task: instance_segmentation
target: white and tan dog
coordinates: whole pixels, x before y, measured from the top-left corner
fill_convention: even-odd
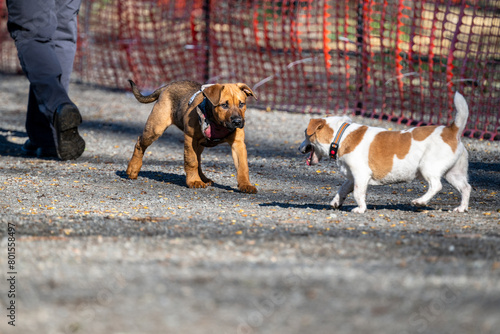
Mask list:
[[[428,191],[421,197],[412,201],[413,205],[425,206],[432,197],[442,189],[441,178],[443,177],[461,193],[461,204],[453,210],[460,212],[467,211],[471,189],[467,178],[468,162],[468,154],[460,139],[468,118],[468,106],[463,96],[457,92],[454,98],[454,103],[457,110],[455,121],[449,126],[424,126],[401,131],[394,131],[352,123],[348,116],[311,119],[305,133],[305,139],[298,149],[303,153],[311,152],[307,162],[310,166],[316,164],[324,157],[336,158],[341,171],[348,179],[341,187],[330,204],[335,208],[341,207],[348,194],[352,192],[358,206],[352,212],[362,213],[366,211],[365,197],[368,185],[379,185],[410,181],[416,178],[423,178],[429,185]]]

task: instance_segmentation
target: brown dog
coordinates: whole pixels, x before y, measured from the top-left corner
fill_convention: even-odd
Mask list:
[[[135,97],[140,103],[147,103],[156,102],[149,116],[142,134],[138,139],[126,172],[131,179],[136,179],[142,166],[142,162],[145,151],[154,141],[158,139],[169,126],[173,124],[184,132],[184,167],[186,175],[186,182],[189,188],[204,188],[214,183],[203,174],[201,167],[201,155],[205,147],[212,147],[222,143],[228,143],[231,147],[233,160],[237,170],[238,190],[247,193],[256,193],[258,189],[250,183],[244,130],[246,100],[248,96],[256,97],[252,90],[244,83],[203,85],[190,81],[184,81],[174,82],[158,89],[148,96],[143,96],[139,91],[133,81],[129,80]]]

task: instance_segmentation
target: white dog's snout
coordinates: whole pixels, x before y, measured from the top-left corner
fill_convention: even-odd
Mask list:
[[[305,154],[306,153],[311,150],[310,144],[305,141],[303,142],[302,142],[298,149],[301,153]]]

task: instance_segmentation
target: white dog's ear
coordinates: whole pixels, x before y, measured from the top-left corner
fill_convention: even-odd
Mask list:
[[[306,132],[307,136],[312,136],[316,131],[320,129],[326,124],[326,120],[324,119],[311,119],[307,128]]]

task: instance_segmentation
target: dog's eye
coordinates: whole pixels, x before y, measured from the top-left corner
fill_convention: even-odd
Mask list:
[[[226,102],[219,105],[224,109],[228,109],[229,108],[229,104],[230,103]]]
[[[239,107],[240,109],[244,107],[245,105],[245,103],[243,102],[239,102]]]

